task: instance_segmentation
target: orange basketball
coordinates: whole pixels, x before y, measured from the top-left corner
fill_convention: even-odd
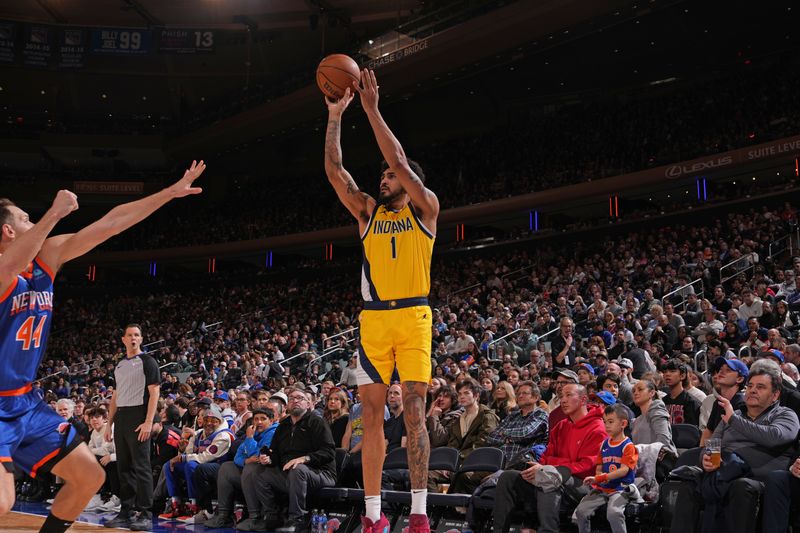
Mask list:
[[[321,91],[330,98],[337,100],[343,97],[346,88],[350,87],[353,93],[352,82],[360,82],[360,70],[358,65],[353,59],[346,55],[342,54],[333,54],[324,58],[319,65],[316,72],[316,81]]]

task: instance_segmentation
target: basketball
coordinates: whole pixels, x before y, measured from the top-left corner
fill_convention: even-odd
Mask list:
[[[360,82],[360,70],[358,65],[353,59],[346,55],[342,54],[333,54],[324,58],[320,63],[316,72],[316,78],[318,86],[323,93],[329,98],[337,100],[343,97],[347,87],[352,87],[352,82]]]

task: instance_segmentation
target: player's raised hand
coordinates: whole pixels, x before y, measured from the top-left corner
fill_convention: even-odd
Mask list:
[[[326,96],[325,101],[330,114],[334,114],[341,116],[349,105],[353,99],[354,95],[350,88],[346,88],[345,92],[343,97],[337,100],[334,100]]]
[[[72,212],[78,209],[79,207],[76,195],[70,191],[66,190],[60,190],[57,194],[53,202],[52,207],[53,211],[59,219],[65,217]]]
[[[366,110],[377,109],[379,97],[379,88],[374,71],[364,68],[361,73],[361,85],[353,81],[353,85],[355,89],[360,95],[362,107]]]
[[[182,178],[168,189],[170,191],[172,198],[180,198],[185,196],[198,194],[202,192],[202,188],[192,186],[193,182],[203,173],[206,167],[205,163],[202,160],[198,163],[197,161],[193,161],[189,169],[186,170]]]

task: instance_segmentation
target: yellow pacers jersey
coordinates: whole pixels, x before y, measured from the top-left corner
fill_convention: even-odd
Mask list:
[[[363,254],[362,279],[362,295],[365,301],[385,301],[416,297],[427,297],[430,291],[430,269],[432,253],[435,238],[419,220],[412,205],[408,204],[398,212],[394,212],[381,205],[376,208],[362,237]]]

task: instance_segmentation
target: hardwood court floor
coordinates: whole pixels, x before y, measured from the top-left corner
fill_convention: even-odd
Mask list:
[[[7,532],[38,532],[46,517],[37,515],[17,512],[12,512],[0,518],[0,531]],[[128,530],[114,529],[108,529],[95,524],[75,522],[69,531],[72,532],[91,532],[95,533],[104,532],[120,532]]]

